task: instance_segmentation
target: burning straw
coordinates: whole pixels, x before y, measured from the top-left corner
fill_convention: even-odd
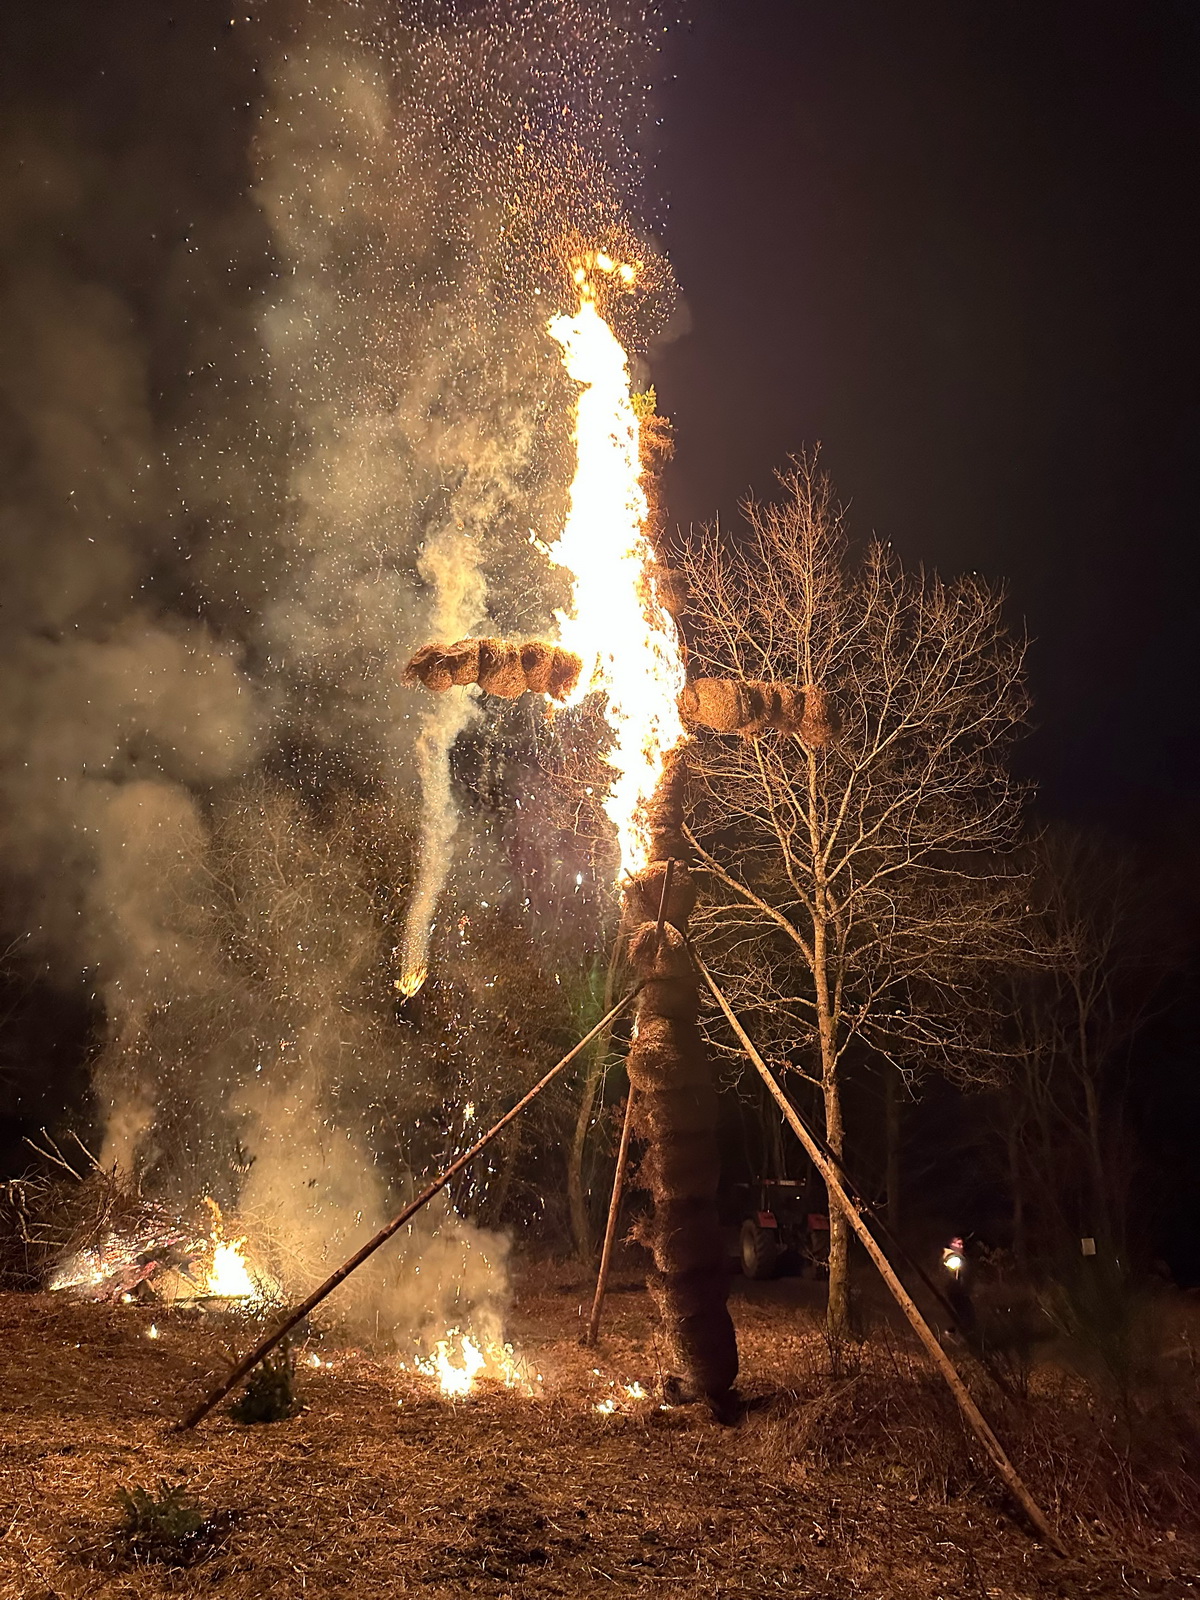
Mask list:
[[[618,1001],[576,1045],[551,1068],[482,1138],[441,1172],[425,1190],[348,1259],[232,1368],[229,1374],[178,1425],[181,1431],[193,1428],[250,1373],[252,1369],[284,1339],[291,1330],[425,1206],[509,1125],[637,996],[640,984]]]

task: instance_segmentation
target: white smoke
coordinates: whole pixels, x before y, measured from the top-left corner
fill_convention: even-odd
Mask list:
[[[458,822],[451,784],[450,755],[455,742],[477,713],[475,702],[467,688],[453,689],[433,699],[423,714],[415,745],[421,786],[421,829],[417,871],[407,910],[396,985],[403,993],[413,995],[424,981],[435,912],[450,870],[453,841]],[[436,598],[430,618],[431,637],[450,642],[478,630],[483,620],[485,603],[484,584],[468,537],[458,528],[446,528],[430,538],[420,560],[420,572],[433,583]]]
[[[454,812],[448,754],[473,715],[466,694],[424,703],[400,681],[407,657],[431,637],[544,627],[553,602],[527,534],[561,519],[568,410],[535,285],[555,227],[613,211],[612,190],[576,166],[556,122],[595,38],[620,54],[606,20],[568,1],[530,8],[530,40],[508,24],[469,37],[446,27],[366,29],[371,7],[298,8],[274,44],[200,0],[181,11],[169,53],[151,19],[80,16],[89,44],[56,64],[27,78],[35,103],[4,138],[0,220],[10,270],[0,291],[0,436],[6,467],[0,516],[0,827],[9,929],[49,984],[88,997],[97,1023],[94,1085],[103,1158],[181,1192],[283,1211],[314,1249],[377,1223],[403,1177],[378,1151],[441,1155],[428,1110],[481,1064],[466,1055],[433,1061],[397,1034],[389,994],[400,912],[423,938],[438,898],[501,868],[473,842],[453,866]],[[421,779],[421,825],[429,847],[412,870],[413,791]],[[583,96],[595,129],[607,126],[602,83]],[[446,1215],[439,1249],[458,1250],[465,1233]]]

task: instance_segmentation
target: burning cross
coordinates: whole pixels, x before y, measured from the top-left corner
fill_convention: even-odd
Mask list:
[[[621,926],[629,959],[640,982],[627,1067],[637,1127],[646,1147],[640,1175],[654,1207],[643,1237],[655,1261],[650,1285],[687,1391],[721,1408],[738,1373],[736,1338],[727,1309],[727,1266],[716,1205],[719,1172],[716,1087],[698,1023],[698,981],[687,942],[688,919],[695,900],[683,827],[683,776],[690,727],[750,737],[771,730],[798,735],[811,745],[824,741],[823,696],[782,684],[705,678],[687,682],[676,622],[663,602],[671,576],[658,570],[647,530],[653,520],[645,486],[649,434],[633,401],[627,356],[602,311],[611,297],[632,288],[640,269],[593,250],[572,264],[579,310],[550,320],[547,332],[560,345],[567,374],[579,385],[574,432],[576,466],[563,533],[546,554],[574,575],[573,609],[558,614],[561,643],[475,639],[424,646],[410,661],[407,678],[437,692],[476,683],[484,693],[510,699],[532,690],[561,701],[595,689],[605,694],[613,777],[604,805],[616,831],[625,875]]]
[[[739,1368],[736,1338],[726,1304],[728,1271],[716,1203],[719,1169],[716,1085],[698,1022],[698,980],[685,940],[695,897],[683,827],[686,740],[669,755],[644,817],[649,839],[648,864],[628,880],[623,893],[622,924],[628,958],[642,986],[636,1002],[635,1025],[626,1064],[639,1133],[645,1145],[640,1177],[654,1208],[643,1237],[655,1264],[649,1286],[689,1394],[723,1407]],[[425,646],[410,660],[406,677],[436,691],[475,682],[486,693],[512,699],[530,689],[562,700],[575,688],[582,668],[580,658],[554,644],[481,639]],[[687,684],[678,698],[684,726],[749,737],[771,730],[797,735],[812,747],[830,738],[823,692],[776,684],[700,677]]]

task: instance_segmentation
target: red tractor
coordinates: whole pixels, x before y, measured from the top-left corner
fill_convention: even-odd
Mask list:
[[[824,1191],[816,1184],[797,1179],[761,1177],[751,1183],[737,1186],[748,1193],[754,1208],[745,1218],[740,1228],[740,1253],[743,1275],[754,1280],[770,1279],[782,1271],[798,1272],[801,1276],[820,1277],[828,1273],[829,1221],[825,1211],[813,1209],[814,1200],[824,1201]],[[818,1188],[819,1196],[808,1191]]]

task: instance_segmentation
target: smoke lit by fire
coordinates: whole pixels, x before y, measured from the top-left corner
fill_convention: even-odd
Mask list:
[[[611,812],[627,867],[638,865],[638,809],[679,729],[673,701],[682,678],[673,627],[645,592],[645,509],[626,355],[604,316],[608,299],[650,282],[621,222],[638,164],[626,131],[642,127],[660,27],[581,5],[468,8],[451,24],[392,30],[394,8],[302,8],[295,44],[278,50],[264,30],[240,116],[218,140],[239,180],[224,193],[212,170],[213,116],[243,102],[236,51],[200,56],[166,134],[148,124],[128,152],[104,152],[50,99],[18,167],[64,175],[53,204],[31,207],[9,295],[28,369],[13,401],[20,457],[41,465],[13,482],[15,527],[29,531],[4,625],[8,685],[3,800],[18,885],[11,928],[58,977],[93,973],[102,1166],[170,1198],[171,1217],[92,1228],[52,1275],[55,1290],[164,1306],[208,1300],[250,1309],[316,1280],[386,1213],[393,1191],[435,1156],[443,1101],[473,1093],[486,1114],[501,1070],[462,1026],[457,1052],[423,1061],[379,989],[417,996],[457,826],[447,758],[475,703],[465,692],[418,722],[399,692],[399,665],[428,633],[546,626],[527,529],[558,529],[564,415],[546,427],[545,398],[562,384],[545,317],[578,384],[578,471],[555,560],[575,576],[563,640],[588,654],[587,686],[605,691],[616,738]],[[503,1261],[462,1267],[480,1236],[457,1221],[441,1276],[360,1275],[362,1323],[403,1339],[430,1320],[446,1351],[428,1356],[438,1387],[508,1381],[502,1344],[450,1328],[503,1291]],[[608,244],[577,259],[577,307],[549,299],[550,261],[567,226]],[[482,827],[471,831],[452,893],[510,869]],[[135,216],[104,202],[128,163],[149,173]],[[232,1200],[229,1219],[186,1211],[209,1187]],[[104,427],[45,431],[45,416],[103,417]],[[418,851],[407,800],[418,769],[424,783]],[[147,23],[147,72],[171,69]],[[115,95],[116,75],[96,69],[96,97]],[[420,1129],[406,1144],[375,1128]],[[178,217],[208,219],[181,240]],[[438,1249],[419,1231],[412,1255]]]

